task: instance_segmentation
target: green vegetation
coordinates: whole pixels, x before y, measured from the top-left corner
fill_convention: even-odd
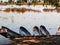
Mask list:
[[[15,2],[11,0],[7,1],[9,2],[2,2],[1,0],[0,5],[3,5],[11,4],[22,5],[51,5],[56,7],[60,7],[60,0],[45,0],[42,2],[39,0],[40,1],[34,0],[31,2],[27,2],[27,0],[19,0],[16,2]]]
[[[10,3],[13,1],[11,0],[7,1]]]
[[[59,1],[60,3],[60,0],[44,0],[44,4],[51,5],[56,6],[54,7],[59,7],[60,6]]]

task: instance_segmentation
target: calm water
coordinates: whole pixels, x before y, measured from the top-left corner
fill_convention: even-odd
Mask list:
[[[23,26],[28,29],[29,32],[32,34],[33,33],[33,28],[34,26],[38,26],[39,27],[40,25],[45,25],[49,32],[53,35],[56,34],[57,28],[60,26],[60,13],[58,13],[54,11],[54,12],[43,12],[42,9],[45,8],[43,6],[35,6],[35,7],[34,6],[30,6],[28,7],[28,6],[20,6],[20,7],[32,8],[32,9],[41,10],[41,12],[29,12],[28,11],[24,13],[10,12],[8,14],[7,12],[2,12],[2,11],[0,11],[0,26],[5,26],[11,29],[16,32],[19,33],[19,28],[20,26]],[[1,10],[2,8],[0,7]],[[4,8],[4,7],[3,7]],[[33,8],[32,7],[33,7]]]

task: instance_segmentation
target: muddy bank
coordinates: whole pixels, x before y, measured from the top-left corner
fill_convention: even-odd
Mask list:
[[[6,8],[5,10],[3,10],[4,12],[22,12],[23,13],[27,11],[33,11],[33,12],[42,12],[38,10],[35,10],[35,9],[27,9],[27,8]],[[2,11],[2,10],[1,11]]]
[[[21,45],[27,44],[28,45],[60,45],[59,41],[60,43],[60,36],[55,36],[57,35],[53,36],[50,36],[49,38],[42,36],[27,36],[16,38],[14,38],[15,43]]]
[[[9,12],[22,12],[23,13],[27,11],[38,12],[42,12],[39,10],[32,9],[22,8],[7,8],[4,10],[0,10],[0,11]],[[60,13],[60,8],[56,8],[52,9],[52,8],[47,9],[49,8],[44,8],[43,11],[46,12],[51,12],[55,11],[59,13]]]
[[[56,8],[52,9],[44,8],[43,11],[46,12],[51,12],[55,11],[59,13],[60,13],[60,8]]]

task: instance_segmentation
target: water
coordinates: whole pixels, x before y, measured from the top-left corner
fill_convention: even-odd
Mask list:
[[[33,11],[28,12],[28,11],[24,13],[11,12],[7,13],[7,12],[0,11],[0,27],[3,26],[5,26],[9,28],[18,33],[19,33],[19,28],[20,26],[24,26],[32,35],[33,33],[33,28],[34,26],[38,26],[39,27],[41,25],[45,25],[48,30],[49,31],[51,35],[55,35],[57,30],[60,25],[60,13],[54,12],[56,11],[52,12],[43,12],[42,8],[43,9],[45,7],[41,6],[38,6],[38,5],[34,7],[35,6],[29,6],[23,5],[25,6],[19,6],[21,7],[32,8],[33,9],[40,10],[42,11],[40,12],[31,12]],[[16,6],[15,5],[15,7],[16,7]],[[17,7],[18,7],[18,6],[17,5]],[[4,10],[4,7],[3,8]],[[7,8],[7,7],[6,6],[6,8]],[[1,9],[1,8],[0,7],[0,9]]]

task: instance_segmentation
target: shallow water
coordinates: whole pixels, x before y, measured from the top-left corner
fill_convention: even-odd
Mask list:
[[[44,12],[41,10],[45,7],[41,6],[34,6],[36,7],[32,6],[29,7],[25,6],[19,6],[21,7],[25,7],[30,8],[38,10],[38,9],[42,11],[40,12],[31,12],[33,11],[28,12],[28,11],[24,13],[10,12],[9,13],[0,11],[0,26],[5,26],[9,28],[18,33],[19,33],[19,27],[22,26],[23,26],[28,29],[28,30],[32,35],[33,33],[33,28],[34,26],[38,26],[39,27],[41,25],[45,25],[48,30],[51,34],[52,35],[56,34],[57,29],[60,25],[60,13],[54,12],[56,11],[52,12]],[[32,7],[33,7],[34,8],[32,8]]]

